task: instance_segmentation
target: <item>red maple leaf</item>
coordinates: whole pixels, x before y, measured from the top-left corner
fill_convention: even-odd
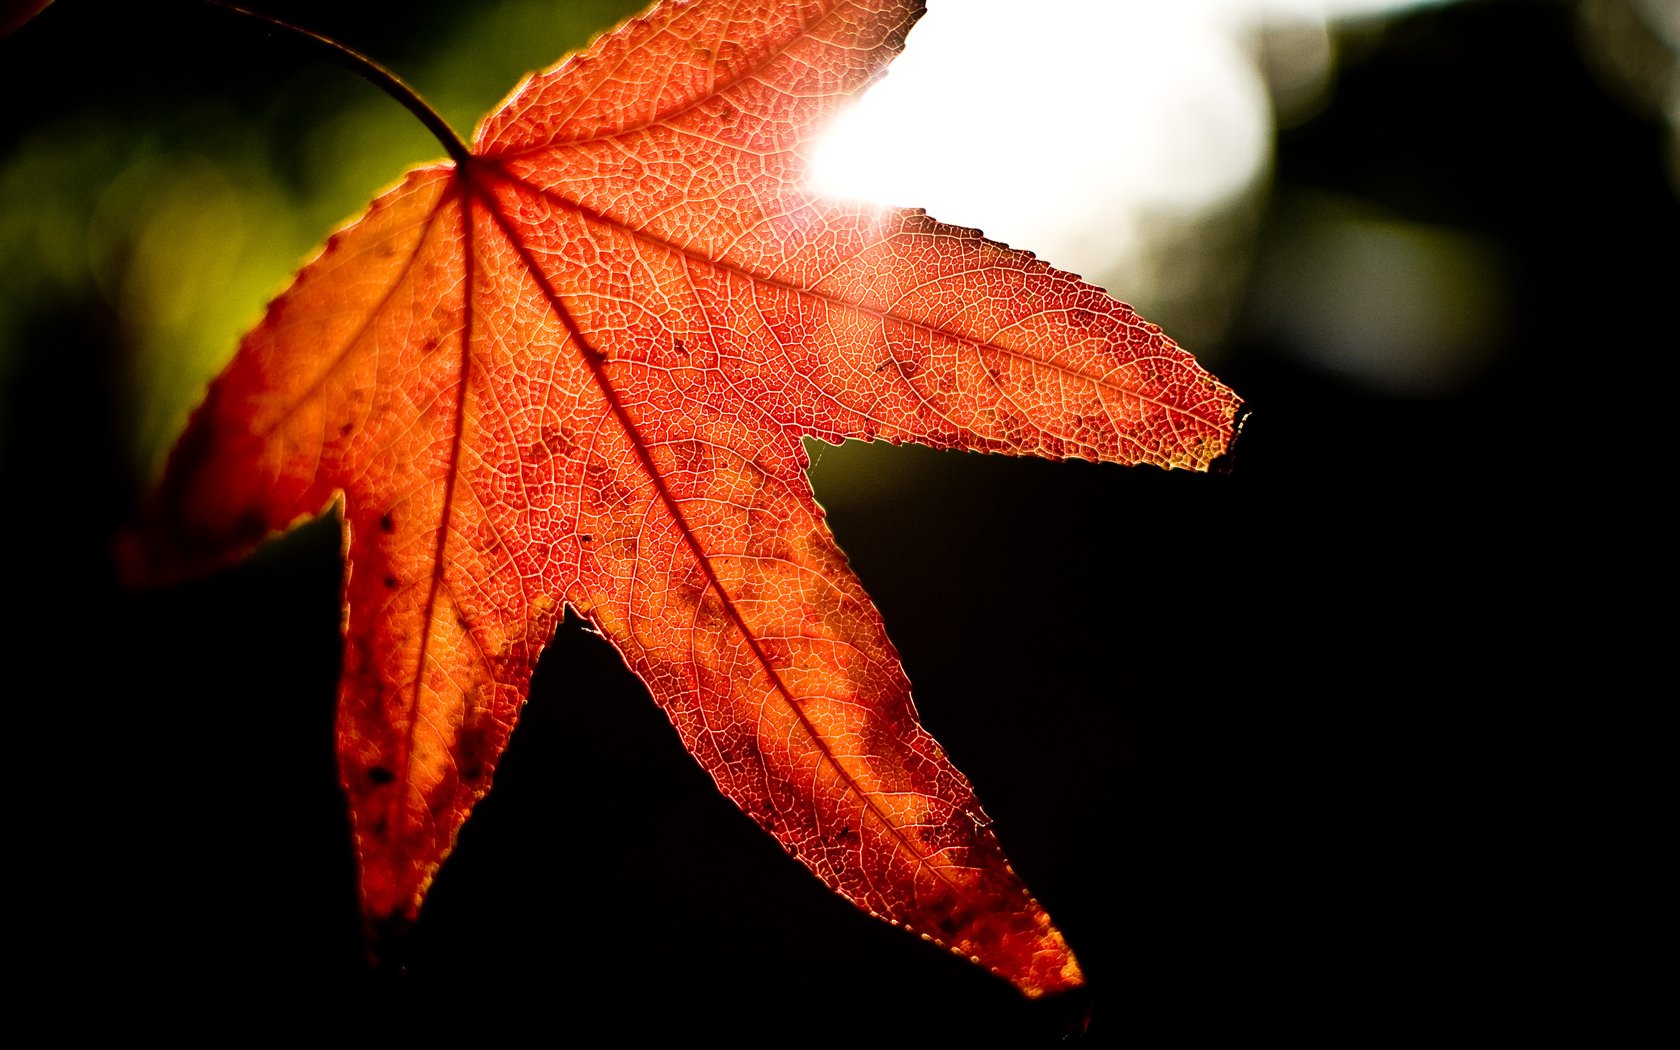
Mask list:
[[[1082,976],[1060,933],[1008,866],[967,781],[919,724],[899,658],[813,500],[802,439],[879,441],[1203,470],[1230,448],[1241,402],[1163,334],[1105,293],[1034,258],[919,213],[822,199],[804,187],[815,132],[898,53],[923,7],[912,0],[669,0],[518,87],[451,163],[418,168],[329,241],[243,342],[183,434],[129,554],[158,578],[239,556],[265,537],[339,504],[348,555],[338,730],[341,775],[352,805],[365,914],[372,923],[413,917],[471,808],[487,792],[542,651],[567,607],[587,618],[643,681],[716,785],[832,889],[867,910],[974,959],[1033,996],[1079,984]]]

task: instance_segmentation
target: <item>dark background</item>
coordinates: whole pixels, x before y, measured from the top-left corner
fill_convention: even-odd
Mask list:
[[[559,1037],[598,1026],[629,1039],[654,1032],[790,1045],[859,1036],[1047,1043],[1089,1011],[1089,1039],[1432,1034],[1590,1021],[1596,1006],[1575,974],[1608,905],[1579,872],[1615,861],[1595,831],[1614,735],[1601,719],[1640,690],[1632,668],[1662,623],[1641,604],[1668,594],[1670,529],[1658,525],[1680,237],[1680,205],[1662,170],[1663,128],[1594,72],[1571,3],[1470,3],[1417,12],[1349,36],[1334,91],[1318,115],[1280,133],[1254,289],[1304,194],[1337,194],[1410,221],[1450,225],[1496,245],[1503,313],[1482,367],[1447,388],[1400,393],[1327,368],[1276,334],[1266,302],[1250,302],[1212,364],[1253,410],[1230,472],[1210,477],[876,447],[822,450],[814,478],[835,530],[900,646],[926,723],[977,786],[1011,858],[1077,950],[1092,984],[1087,1001],[1031,1004],[985,973],[863,915],[833,896],[718,795],[607,645],[568,625],[553,643],[491,793],[437,879],[399,977],[367,970],[356,913],[352,854],[332,753],[339,582],[336,525],[318,521],[226,573],[172,590],[132,594],[115,584],[109,542],[141,486],[124,428],[127,334],[95,287],[70,280],[36,291],[13,319],[0,378],[0,484],[14,598],[7,693],[19,763],[11,860],[34,889],[14,896],[37,983],[90,1001],[142,1003],[124,1022],[189,1031],[231,1014],[262,1030],[352,1010],[371,1027],[512,1037],[511,1018],[538,1017]],[[0,46],[0,159],[55,122],[86,115],[213,153],[224,132],[171,120],[205,94],[284,136],[363,88],[347,75],[296,81],[300,60],[218,20],[62,0]],[[350,42],[397,67],[465,17],[443,5],[274,3],[262,7]],[[882,498],[827,500],[823,477],[840,466],[897,477]],[[12,190],[0,210],[33,207]]]

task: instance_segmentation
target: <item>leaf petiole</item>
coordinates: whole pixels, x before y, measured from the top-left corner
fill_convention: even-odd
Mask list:
[[[328,59],[350,70],[404,106],[434,135],[460,170],[465,170],[471,158],[470,149],[458,134],[422,96],[393,72],[375,60],[331,38],[283,20],[218,0],[198,0],[204,5],[226,13],[254,20],[289,34],[294,41],[306,44]]]

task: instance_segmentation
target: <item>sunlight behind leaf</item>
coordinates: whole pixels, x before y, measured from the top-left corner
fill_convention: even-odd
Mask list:
[[[1335,58],[1326,27],[1330,19],[1386,16],[1419,4],[1384,0],[1200,0],[1175,4],[1089,0],[1044,0],[1027,10],[1007,0],[966,0],[960,5],[934,5],[902,62],[831,130],[818,155],[817,186],[840,196],[925,208],[946,221],[972,226],[1005,243],[1030,246],[1048,261],[1122,294],[1203,354],[1214,354],[1232,316],[1257,226],[1255,213],[1269,176],[1277,105],[1291,121],[1313,112],[1329,86]],[[1219,245],[1219,265],[1177,266],[1170,261],[1211,242]]]
[[[1195,5],[1111,4],[1063,0],[1034,6],[1034,18],[1022,19],[1020,5],[984,0],[948,12],[935,5],[898,67],[838,123],[819,153],[818,186],[839,195],[925,208],[946,221],[972,226],[1005,243],[1030,246],[1051,263],[1099,281],[1142,270],[1151,245],[1147,228],[1155,216],[1192,217],[1240,194],[1259,177],[1269,152],[1270,121],[1262,82],[1222,19]],[[1148,300],[1132,280],[1112,280],[1137,299]]]

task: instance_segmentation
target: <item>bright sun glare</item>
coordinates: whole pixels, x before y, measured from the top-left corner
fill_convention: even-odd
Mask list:
[[[816,183],[828,193],[880,203],[923,207],[940,220],[983,229],[991,238],[1033,250],[1055,265],[1094,278],[1138,267],[1151,251],[1149,228],[1159,219],[1186,222],[1239,196],[1263,177],[1270,163],[1274,117],[1271,98],[1259,70],[1255,42],[1262,27],[1284,25],[1323,33],[1326,18],[1390,13],[1416,4],[1386,0],[1039,0],[1025,7],[1017,0],[964,0],[960,5],[935,3],[888,76],[835,124],[818,154]],[[1303,51],[1291,79],[1326,83],[1332,54],[1324,48]]]

